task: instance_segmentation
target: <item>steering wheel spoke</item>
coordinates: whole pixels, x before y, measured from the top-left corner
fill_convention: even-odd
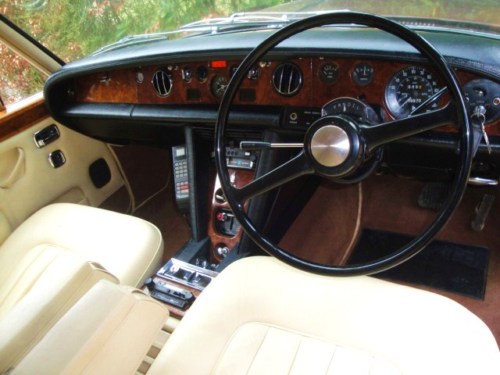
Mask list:
[[[444,108],[429,112],[377,125],[366,126],[362,126],[363,136],[366,142],[367,150],[370,152],[383,145],[392,142],[439,127],[456,122],[456,108],[452,103],[448,103]]]
[[[300,153],[290,160],[258,178],[241,188],[233,188],[233,192],[234,196],[239,202],[243,202],[255,196],[262,194],[282,185],[299,177],[308,174],[312,174],[314,170],[307,159],[303,150]]]

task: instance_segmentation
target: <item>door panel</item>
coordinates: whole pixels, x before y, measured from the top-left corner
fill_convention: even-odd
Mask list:
[[[0,143],[0,244],[7,235],[34,212],[44,206],[53,202],[70,202],[98,206],[106,199],[124,185],[116,160],[106,144],[79,134],[55,122],[52,118],[44,116],[44,119],[37,121],[34,125],[15,134]],[[109,181],[99,188],[95,186],[89,174],[89,168],[95,161],[103,158],[110,169],[104,173],[109,175]],[[60,134],[59,138],[44,147],[38,148],[34,141],[34,134],[52,124],[56,124]],[[56,169],[49,161],[49,155],[59,150],[63,152],[65,163]],[[101,160],[100,165],[104,164]]]

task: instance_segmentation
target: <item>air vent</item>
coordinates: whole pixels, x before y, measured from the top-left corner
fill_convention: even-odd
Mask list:
[[[168,72],[163,70],[159,70],[154,73],[153,77],[152,82],[154,89],[159,96],[164,97],[168,96],[172,89],[172,81],[171,74]]]
[[[302,85],[302,73],[299,67],[294,64],[290,63],[283,63],[278,66],[274,72],[273,77],[273,84],[276,91],[282,95],[287,96],[291,96],[296,94],[299,90]]]

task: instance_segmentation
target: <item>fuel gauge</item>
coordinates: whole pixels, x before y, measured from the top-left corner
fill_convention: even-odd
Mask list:
[[[355,83],[360,86],[364,86],[367,85],[372,82],[372,81],[374,77],[374,69],[372,65],[368,63],[362,62],[364,63],[358,63],[355,67],[352,73],[352,78]]]
[[[319,77],[323,82],[327,84],[331,84],[335,83],[338,77],[339,69],[338,65],[334,63],[325,63],[320,67],[319,72]]]

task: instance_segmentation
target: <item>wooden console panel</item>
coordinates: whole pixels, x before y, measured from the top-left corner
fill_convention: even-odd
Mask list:
[[[216,227],[216,214],[221,209],[225,209],[230,210],[229,206],[227,202],[221,203],[216,198],[216,194],[220,194],[220,183],[219,179],[216,175],[214,178],[213,190],[212,188],[209,204],[209,216],[208,233],[211,244],[211,262],[219,263],[223,258],[217,254],[216,249],[218,245],[223,244],[231,249],[240,241],[242,233],[242,229],[240,228],[237,234],[231,237],[217,232]],[[235,187],[239,188],[246,185],[254,179],[255,174],[253,171],[245,170],[229,169],[229,175],[232,182]]]

